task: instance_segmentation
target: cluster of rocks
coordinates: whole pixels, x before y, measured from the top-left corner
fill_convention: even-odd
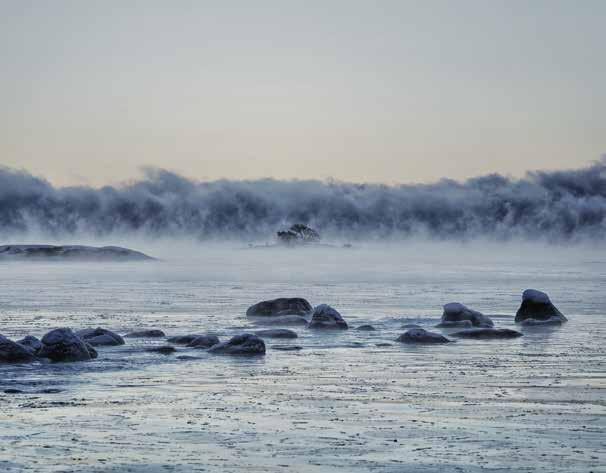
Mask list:
[[[287,245],[314,243],[319,242],[321,238],[317,231],[301,223],[293,224],[288,230],[277,231],[277,239],[279,243]]]
[[[73,332],[70,328],[56,328],[39,339],[30,335],[16,342],[0,335],[0,362],[11,363],[26,363],[36,361],[67,362],[92,360],[98,356],[95,347],[117,346],[126,344],[124,338],[166,338],[165,332],[157,329],[136,330],[123,336],[98,326]],[[278,325],[301,324],[312,330],[347,330],[349,326],[338,311],[329,305],[321,304],[315,307],[303,298],[281,298],[259,302],[247,309],[247,316],[262,324]],[[189,334],[170,337],[165,340],[171,345],[149,347],[145,350],[169,355],[175,351],[174,345],[183,345],[190,348],[206,350],[210,353],[234,355],[263,355],[266,351],[264,339],[294,339],[298,337],[296,332],[283,328],[271,328],[237,335],[222,343],[215,334]],[[449,303],[444,306],[441,321],[436,327],[446,329],[456,329],[449,337],[477,339],[507,339],[522,336],[519,331],[503,328],[495,328],[492,319],[459,303]],[[526,326],[561,324],[568,319],[556,308],[545,293],[532,289],[523,292],[521,305],[516,314],[515,322]],[[410,323],[407,331],[398,337],[396,341],[409,344],[441,344],[453,341],[442,334],[429,331]],[[358,331],[375,331],[374,327],[370,325],[357,326]],[[301,347],[276,346],[276,349],[293,350]]]

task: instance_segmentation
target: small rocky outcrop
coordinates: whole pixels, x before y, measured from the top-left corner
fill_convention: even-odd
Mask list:
[[[515,318],[515,323],[522,323],[525,325],[545,325],[560,324],[566,322],[567,318],[554,306],[547,294],[541,291],[533,289],[528,289],[523,292],[521,305],[517,311]]]
[[[37,353],[42,347],[42,344],[40,340],[33,336],[29,335],[16,342],[21,345],[27,349],[33,354]]]
[[[459,331],[450,334],[450,336],[463,338],[480,339],[509,339],[523,336],[523,334],[517,331],[510,329],[482,328],[473,328]]]
[[[317,231],[303,224],[298,223],[293,225],[287,230],[277,232],[277,238],[279,243],[286,245],[298,245],[319,242],[321,238]]]
[[[291,330],[287,329],[268,329],[266,330],[262,330],[255,332],[255,336],[256,335],[262,338],[272,338],[291,339],[298,338],[297,333]]]
[[[98,355],[95,349],[89,344],[79,337],[69,328],[59,328],[49,331],[41,340],[42,346],[37,355],[42,358],[46,358],[56,362],[65,362],[86,361],[96,358]]]
[[[35,361],[35,357],[31,350],[24,346],[7,338],[6,336],[0,335],[0,363],[23,363]]]
[[[219,354],[251,356],[256,355],[264,355],[266,351],[265,343],[262,339],[255,335],[246,332],[245,334],[237,335],[231,338],[229,341],[220,343],[210,348],[209,353]]]
[[[157,329],[141,329],[143,330],[138,330],[127,333],[124,337],[127,338],[156,338],[165,337],[165,333],[161,330]]]
[[[443,306],[443,312],[440,327],[448,327],[448,324],[454,322],[458,323],[468,321],[475,327],[492,327],[493,323],[491,319],[480,312],[470,309],[464,305],[459,303],[450,303]]]
[[[262,301],[248,308],[246,315],[250,317],[274,317],[292,315],[306,316],[312,311],[312,307],[308,301],[302,298],[280,298],[272,300]]]
[[[371,325],[367,324],[359,326],[354,330],[361,331],[376,331],[375,327]]]
[[[203,334],[205,335],[199,335],[186,345],[189,347],[198,348],[209,348],[221,342],[216,335],[208,334]]]
[[[124,339],[116,333],[100,327],[95,328],[89,328],[80,330],[76,332],[76,335],[92,346],[96,347],[101,346],[116,346],[125,344]]]
[[[316,307],[313,312],[307,328],[314,329],[348,329],[348,325],[337,310],[326,304],[321,304]]]
[[[18,244],[14,245],[6,245],[0,246],[0,259],[46,259],[69,260],[100,261],[141,261],[152,260],[155,259],[138,251],[115,246],[95,247],[80,245],[65,245],[61,246],[49,245],[39,245]]]
[[[441,322],[435,326],[438,328],[455,329],[457,329],[473,328],[473,323],[469,320],[462,320],[460,321],[447,321]]]
[[[431,332],[421,328],[413,328],[404,333],[395,340],[402,343],[413,344],[435,344],[448,343],[451,341],[442,335],[437,333]]]

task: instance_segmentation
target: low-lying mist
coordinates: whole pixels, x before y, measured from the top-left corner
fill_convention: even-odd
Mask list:
[[[381,241],[400,241],[419,238],[443,241],[493,240],[524,240],[561,243],[578,242],[603,242],[606,229],[606,157],[590,166],[574,170],[529,172],[523,179],[514,179],[495,174],[475,178],[462,182],[445,179],[433,184],[405,185],[358,184],[339,182],[262,180],[198,182],[161,169],[147,170],[144,178],[129,184],[99,188],[83,187],[55,187],[48,182],[23,171],[0,167],[0,237],[8,243],[36,239],[40,242],[55,241],[110,240],[116,243],[125,239],[165,240],[173,238],[192,241],[213,240],[272,241],[276,231],[297,222],[308,224],[319,231],[326,241],[344,242]]]

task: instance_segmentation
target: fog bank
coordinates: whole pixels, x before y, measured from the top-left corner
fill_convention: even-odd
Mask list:
[[[152,239],[183,238],[190,240],[242,239],[248,241],[271,240],[277,230],[299,221],[318,229],[325,238],[339,240],[401,240],[418,237],[440,240],[463,240],[478,239],[499,240],[520,239],[556,242],[603,241],[606,228],[606,157],[590,166],[574,170],[529,172],[524,179],[511,179],[495,173],[461,182],[445,179],[433,184],[409,185],[354,184],[341,182],[259,180],[198,182],[161,169],[147,170],[144,179],[120,186],[92,187],[55,187],[48,182],[23,171],[0,168],[0,237],[12,240],[34,236],[54,240],[127,237]]]

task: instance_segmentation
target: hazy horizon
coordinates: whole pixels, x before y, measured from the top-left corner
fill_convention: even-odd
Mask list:
[[[271,0],[259,2],[111,1],[102,3],[62,1],[48,3],[6,0],[0,2],[0,52],[4,66],[0,84],[2,138],[0,142],[0,164],[26,170],[57,185],[101,186],[140,178],[142,165],[166,169],[196,180],[277,178],[282,179],[333,179],[349,182],[428,183],[446,177],[459,180],[494,173],[520,178],[528,170],[574,169],[590,164],[606,152],[606,63],[603,52],[603,19],[606,15],[606,3],[595,0],[579,4],[565,1],[505,2],[363,2],[339,1],[288,4]]]

